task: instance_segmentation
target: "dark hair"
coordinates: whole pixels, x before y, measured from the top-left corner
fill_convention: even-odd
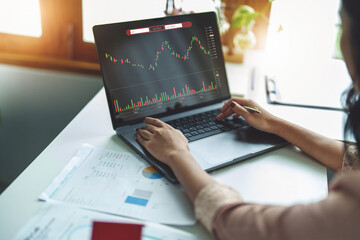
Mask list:
[[[360,91],[360,4],[359,0],[342,0],[342,8],[346,13],[350,20],[350,38],[352,50],[352,57],[355,64],[356,74],[357,78],[353,80],[353,84],[356,84],[358,91]],[[356,139],[357,145],[358,150],[360,151],[360,101],[359,94],[356,90],[356,88],[352,85],[345,93],[346,98],[345,103],[345,107],[348,112],[348,118],[345,127],[345,136],[349,136],[349,134],[353,134],[354,138]]]

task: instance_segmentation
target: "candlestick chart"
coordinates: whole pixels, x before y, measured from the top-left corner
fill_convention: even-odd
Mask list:
[[[113,63],[118,63],[127,65],[131,67],[134,67],[142,69],[146,69],[151,71],[155,71],[159,66],[159,59],[161,55],[165,52],[177,59],[182,61],[186,61],[190,59],[190,54],[192,49],[197,45],[197,46],[201,51],[204,55],[210,55],[210,51],[206,49],[197,36],[193,36],[184,54],[182,54],[173,50],[169,42],[170,41],[164,41],[161,43],[161,47],[156,51],[156,54],[154,58],[154,62],[147,64],[147,65],[132,61],[127,57],[121,57],[117,58],[108,53],[105,53],[105,58],[109,61]]]
[[[221,49],[221,43],[218,37],[219,34],[215,27],[216,23],[209,23],[202,21],[196,24],[192,20],[192,27],[138,34],[134,35],[124,34],[128,29],[141,29],[150,26],[140,24],[125,28],[121,31],[113,31],[109,34],[99,34],[104,41],[104,45],[98,50],[105,86],[109,95],[109,103],[115,118],[122,121],[171,112],[178,112],[211,102],[223,97],[229,91],[226,82],[226,75],[222,60]]]
[[[123,114],[127,112],[131,114],[145,109],[149,112],[157,110],[159,106],[167,107],[174,106],[180,102],[189,104],[201,101],[200,99],[217,95],[217,91],[220,87],[219,73],[212,65],[211,57],[216,55],[216,50],[213,41],[214,35],[211,29],[204,35],[205,42],[196,35],[190,35],[187,42],[185,39],[181,43],[176,37],[169,40],[163,40],[156,43],[153,38],[151,43],[146,46],[142,45],[142,51],[147,51],[148,54],[152,53],[153,55],[146,58],[147,62],[137,54],[139,51],[128,52],[136,57],[127,57],[118,52],[117,56],[113,55],[108,51],[104,53],[105,61],[109,64],[132,77],[137,79],[134,82],[128,81],[125,87],[114,87],[112,90],[112,101],[113,109],[116,114]],[[147,79],[147,81],[142,81],[139,79]]]

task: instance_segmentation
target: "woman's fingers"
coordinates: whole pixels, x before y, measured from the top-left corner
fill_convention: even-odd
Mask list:
[[[221,113],[225,113],[229,108],[230,110],[230,103],[235,99],[232,98],[226,102],[220,110]]]
[[[235,113],[236,114],[232,117],[235,118],[241,116],[245,118],[248,116],[249,112],[244,108],[239,103],[235,101],[231,101],[226,103],[221,110],[221,112],[216,118],[217,120],[221,120]]]
[[[149,117],[147,117],[144,119],[144,123],[150,124],[158,127],[161,127],[165,125],[165,123],[158,119]]]
[[[188,142],[184,135],[180,131],[175,129],[169,125],[159,120],[152,118],[148,117],[144,120],[145,126],[137,130],[136,138],[140,145],[142,145],[152,155],[157,159],[163,162],[168,164],[170,160],[170,155],[175,152],[177,152],[180,154],[186,151],[189,151]]]
[[[234,113],[232,108],[231,107],[225,110],[225,111],[220,113],[216,118],[217,120],[221,120],[229,116]]]
[[[236,115],[244,117],[246,119],[247,117],[250,113],[244,108],[239,104],[237,102],[233,101],[230,105],[230,106],[235,113]]]
[[[232,98],[226,102],[223,106],[220,111],[220,113],[216,118],[217,120],[221,120],[235,113],[236,114],[232,117],[237,119],[240,115],[241,116],[245,118],[248,116],[249,112],[244,108],[241,106],[257,107],[257,104],[253,101],[248,99],[238,98]]]
[[[157,129],[159,128],[153,125],[145,125],[145,126],[140,129],[143,129],[149,131],[151,133],[155,133],[156,129]]]
[[[231,101],[233,101],[239,104],[239,105],[246,106],[253,106],[257,104],[253,101],[253,100],[241,98],[236,98]]]
[[[150,139],[152,136],[154,134],[149,131],[144,129],[138,129],[137,133],[145,140],[150,140]]]
[[[224,113],[225,112],[230,108],[232,107],[230,106],[232,102],[235,102],[241,105],[254,105],[254,102],[252,100],[240,98],[232,98],[228,100],[223,106],[220,111],[220,112]]]
[[[136,135],[136,138],[137,140],[140,144],[141,145],[145,147],[146,149],[147,145],[148,140],[147,140],[141,136],[142,135],[138,132]]]

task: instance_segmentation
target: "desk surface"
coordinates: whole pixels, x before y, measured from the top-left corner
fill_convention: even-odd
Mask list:
[[[0,239],[11,239],[44,203],[37,200],[38,196],[51,182],[68,162],[84,142],[96,146],[121,151],[134,152],[119,139],[112,128],[105,96],[103,88],[76,117],[10,186],[6,189],[0,197]],[[239,190],[246,200],[257,202],[271,203],[290,204],[297,202],[307,202],[321,199],[326,196],[327,190],[326,169],[292,147],[287,147],[232,166],[214,173],[214,177],[223,183],[232,185],[235,189]],[[296,122],[325,135],[334,138],[342,138],[342,115],[338,112],[312,110],[308,109],[298,109],[283,107],[269,106],[271,111],[280,116]],[[199,223],[190,227],[181,227],[181,229],[191,232],[196,233],[199,239],[209,239],[209,235]]]

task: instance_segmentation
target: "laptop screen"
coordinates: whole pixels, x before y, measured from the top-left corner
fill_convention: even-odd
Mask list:
[[[142,119],[146,116],[160,116],[165,113],[169,114],[220,101],[230,97],[215,12],[192,14],[145,20],[95,26],[93,30],[110,110],[112,117],[114,128],[130,121]]]

